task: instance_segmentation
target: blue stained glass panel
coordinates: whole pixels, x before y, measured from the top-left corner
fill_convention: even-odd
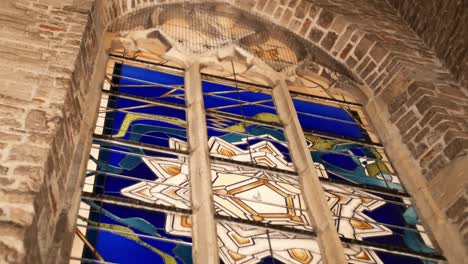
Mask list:
[[[183,76],[146,69],[128,65],[116,64],[113,80],[117,85],[118,91],[121,93],[154,99],[165,102],[174,103],[185,105],[184,96],[185,95],[184,88],[184,81]]]
[[[166,231],[166,225],[170,225],[172,220],[177,217],[186,217],[161,212],[141,210],[122,206],[90,201],[83,199],[90,206],[91,210],[88,225],[98,227],[103,229],[89,229],[87,235],[88,240],[94,244],[97,251],[107,262],[120,263],[172,263],[187,264],[192,263],[191,256],[191,241],[189,227],[185,231],[186,236],[178,235],[174,235]],[[94,254],[88,247],[83,254],[90,259],[95,258]]]
[[[314,161],[321,164],[326,172],[319,175],[326,177],[335,181],[373,186],[399,192],[406,192],[400,180],[384,153],[383,150],[357,143],[353,143],[307,134],[306,135],[307,144],[309,147],[311,155]]]
[[[276,111],[274,106],[272,97],[269,90],[252,88],[238,88],[222,84],[204,81],[202,84],[204,102],[206,109],[223,113],[233,114],[247,117],[262,121],[277,122]]]
[[[361,128],[358,122],[356,122],[349,112],[337,106],[330,106],[297,99],[293,99],[293,103],[297,112],[300,124],[305,131],[320,133],[333,136],[353,139],[358,140],[366,140],[366,135]]]

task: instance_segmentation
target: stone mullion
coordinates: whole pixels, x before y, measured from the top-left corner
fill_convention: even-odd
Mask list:
[[[343,247],[340,240],[329,208],[311,156],[308,148],[306,144],[306,140],[290,95],[288,89],[287,85],[284,79],[280,79],[273,91],[273,97],[277,110],[279,119],[284,127],[284,131],[287,139],[290,153],[300,179],[302,193],[308,209],[308,213],[312,222],[314,228],[318,235],[318,241],[322,257],[327,264],[338,264],[347,263]]]
[[[189,176],[192,210],[192,233],[193,247],[192,251],[195,264],[214,264],[219,262],[216,228],[216,223],[214,217],[214,210],[212,188],[212,184],[208,145],[208,139],[204,103],[203,99],[200,66],[198,62],[193,62],[186,68],[185,75],[185,91],[186,95],[188,144],[190,153],[189,158]]]

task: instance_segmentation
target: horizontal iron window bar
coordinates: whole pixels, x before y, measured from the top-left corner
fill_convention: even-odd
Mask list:
[[[345,219],[346,220],[354,220],[363,222],[376,225],[380,225],[384,226],[398,229],[402,230],[406,230],[418,233],[428,233],[414,228],[405,227],[386,223],[380,222],[374,220],[370,221],[367,219],[361,219],[354,217],[349,217],[338,215],[333,215],[333,217],[337,220]],[[269,205],[277,207],[291,209],[303,211],[307,211],[309,209],[302,208],[298,208],[286,206],[279,205],[277,204],[260,201],[249,199],[242,198],[231,195],[215,194],[215,195],[231,197],[235,198],[241,201],[245,200],[246,201],[250,201],[256,203]],[[402,235],[398,234],[396,234],[400,236]]]
[[[109,93],[114,93],[115,95],[104,94],[105,98],[104,96],[101,101],[103,103],[108,103],[110,102],[115,103],[117,102],[119,98],[124,98],[120,96],[117,95],[127,96],[128,97],[123,99],[131,100],[135,102],[139,102],[143,104],[140,105],[150,105],[154,106],[157,105],[170,104],[171,106],[167,106],[165,107],[179,108],[186,105],[182,104],[164,101],[163,99],[167,98],[169,97],[143,97],[135,95],[124,93],[122,93],[117,91],[103,90]],[[149,103],[145,103],[140,100],[142,99],[155,100],[156,102]],[[180,95],[181,98],[171,97],[173,98],[181,100],[185,102],[185,95]],[[108,106],[102,106],[101,104],[100,108],[105,108]],[[132,96],[135,98],[128,98]],[[172,104],[173,105],[177,107],[172,107]],[[162,99],[159,98],[164,98]]]
[[[135,112],[123,110],[111,108],[106,108],[109,110],[108,113],[114,112],[115,113],[121,113],[132,114],[140,116],[145,117],[156,120],[158,116],[156,115],[144,113]],[[187,123],[187,121],[185,120],[181,120],[177,122],[179,122],[182,124],[186,125]],[[106,120],[112,120],[112,118],[106,118]],[[166,116],[163,117],[171,118],[172,117]],[[100,116],[98,116],[102,118],[104,117]],[[150,107],[152,106],[148,106],[146,107]],[[102,114],[104,113],[100,113],[98,114]]]
[[[204,94],[204,95],[208,95],[216,98],[220,98],[224,100],[229,101],[237,102],[239,104],[235,104],[224,106],[215,107],[211,108],[207,108],[207,110],[219,111],[221,109],[231,108],[238,107],[255,105],[259,105],[262,107],[269,109],[276,110],[275,106],[261,105],[261,103],[273,102],[273,99],[261,100],[254,102],[248,102],[233,98],[231,98],[223,96],[218,96],[205,93]],[[298,112],[298,114],[319,118],[319,119],[332,120],[340,123],[351,124],[361,127],[367,131],[367,129],[357,122],[339,119],[310,113],[302,112]],[[237,91],[233,91],[231,92],[235,92]]]
[[[184,91],[184,84],[176,84],[170,85],[162,84],[145,80],[126,76],[124,75],[117,74],[113,73],[115,74],[109,74],[110,77],[116,77],[120,79],[124,79],[132,81],[134,81],[142,83],[146,85],[150,85],[154,87],[158,87]],[[110,83],[112,87],[123,87],[121,88],[140,86],[137,84],[128,84],[122,85],[119,83],[114,83],[112,82]]]
[[[108,144],[113,144],[118,146],[122,146],[135,148],[139,148],[143,150],[152,151],[167,154],[178,155],[185,156],[185,157],[189,156],[189,152],[187,151],[183,151],[170,148],[166,147],[162,147],[150,144],[143,143],[134,141],[121,139],[110,136],[93,134],[93,136],[95,143],[93,144],[98,144],[98,142],[102,142]]]
[[[145,103],[150,104],[158,105],[168,107],[184,110],[186,109],[185,105],[160,101],[153,99],[152,99],[145,97],[132,95],[128,95],[124,93],[112,91],[104,90],[102,90],[103,93],[108,95],[110,96],[114,96],[120,98],[136,101]]]
[[[324,170],[329,174],[332,174],[344,180],[349,181],[351,181],[345,176],[356,176],[352,173],[342,172],[335,172],[331,170],[325,168]],[[385,180],[380,180],[387,186],[384,189],[394,190],[398,192],[400,192],[395,189],[390,188],[388,183],[390,182]],[[369,176],[364,176],[367,177],[371,177]],[[379,188],[384,188],[382,187],[381,187]]]
[[[349,196],[357,198],[365,198],[373,200],[380,201],[387,203],[390,203],[403,206],[408,208],[413,206],[411,204],[407,204],[403,202],[395,201],[382,198],[379,196],[363,195],[360,192],[359,194],[353,193],[348,193],[344,191],[337,191],[326,186],[331,183],[325,183],[321,180],[322,188],[323,188],[325,192],[341,194],[347,196]],[[349,188],[356,189],[350,186],[345,186]],[[332,185],[336,185],[333,181]]]
[[[358,245],[364,248],[391,253],[398,255],[413,257],[423,259],[439,261],[441,260],[444,261],[447,259],[445,257],[439,254],[435,254],[420,252],[413,250],[397,246],[393,246],[381,244],[373,242],[356,240],[342,237],[339,237],[344,244],[354,246]]]
[[[286,147],[287,147],[287,143],[286,142],[275,138],[265,137],[262,138],[257,136],[253,135],[243,132],[237,132],[237,131],[234,133],[245,136],[245,140],[247,140],[243,143],[247,144],[247,141],[250,140],[260,139],[265,141],[272,142],[273,142],[284,145]],[[233,132],[226,129],[220,128],[213,126],[207,125],[208,130],[221,131],[219,132],[233,133]]]
[[[151,183],[155,185],[158,185],[170,187],[177,187],[181,189],[189,189],[189,188],[177,185],[173,185],[146,180],[142,179],[103,171],[91,170],[87,170],[89,176],[98,175],[105,175],[113,177],[143,182]],[[413,206],[410,204],[406,204],[402,202],[395,201],[384,199],[380,197],[367,196],[359,194],[354,193],[350,193],[329,189],[325,186],[322,186],[325,191],[335,194],[340,194],[357,198],[365,198],[383,202],[390,203],[403,206],[408,208]],[[285,184],[292,186],[296,188],[300,188],[299,183],[298,182],[294,183],[268,178],[266,179],[261,177],[257,177],[249,175],[242,175],[243,177],[262,180],[270,182],[273,182]],[[289,178],[297,181],[299,180],[292,177],[288,176],[280,176],[278,177]],[[241,200],[244,198],[240,198],[230,195],[228,197],[234,197]],[[84,183],[93,186],[96,184],[88,183]],[[103,188],[105,186],[98,186]],[[224,197],[225,195],[220,194]]]
[[[102,227],[99,226],[100,223],[92,224],[91,222],[87,222],[90,223],[87,225],[77,224],[78,227],[81,227],[98,231],[103,231],[112,233],[124,236],[135,236],[139,238],[146,238],[160,241],[169,242],[182,245],[192,246],[192,243],[188,242],[171,239],[168,239],[160,237],[148,235],[141,234],[115,230]]]
[[[319,148],[313,147],[309,147],[309,150],[320,152],[328,153],[333,154],[351,157],[356,158],[365,158],[365,159],[370,161],[381,162],[386,164],[391,165],[390,161],[373,158],[365,156],[358,156],[353,154],[342,152],[331,150],[324,150]]]
[[[388,189],[381,187],[371,185],[367,184],[358,184],[350,182],[342,182],[327,178],[319,177],[320,181],[338,185],[341,185],[358,189],[365,191],[378,193],[391,196],[403,198],[410,198],[412,197],[408,194],[409,193],[396,191],[392,189]]]
[[[358,184],[345,182],[341,182],[327,178],[319,177],[319,180],[324,183],[334,184],[357,189],[364,191],[368,191],[385,195],[402,198],[411,198],[411,196],[406,193],[398,192],[391,189],[387,189],[370,185],[364,184]],[[283,170],[267,167],[259,166],[254,164],[235,161],[211,156],[212,164],[220,163],[230,165],[236,165],[264,171],[276,173],[281,175],[285,177],[292,178],[299,180],[297,173],[293,171],[289,171]],[[380,199],[388,202],[399,203],[397,202],[380,198]],[[292,183],[284,182],[287,184],[291,184]],[[373,200],[375,198],[369,197]]]
[[[272,178],[265,179],[265,178],[248,175],[241,175],[244,177],[248,177],[257,179],[261,180],[265,180],[273,182],[284,183],[282,184],[294,185],[299,183],[292,183],[289,181],[283,181],[275,179],[273,178],[284,177],[296,181],[298,181],[297,175],[293,175],[282,173],[281,172],[281,176],[277,176],[278,172],[276,170],[273,177],[272,175]],[[140,154],[111,149],[109,148],[94,146],[92,146],[93,149],[97,149],[99,150],[113,152],[122,154],[126,154],[132,156],[153,158],[154,156]],[[248,166],[243,166],[246,164],[232,164],[232,162],[227,162],[222,164],[239,165],[250,169],[268,171],[263,168]],[[214,162],[213,164],[221,164],[219,161],[218,163]],[[215,161],[217,161],[212,157],[210,158]],[[99,173],[108,173],[103,171]],[[93,170],[88,170],[91,171]],[[226,171],[229,172],[231,171]]]
[[[81,258],[72,256],[71,255],[70,260],[74,260],[79,261],[80,264],[84,263],[88,263],[103,264],[117,264],[119,263],[103,261],[95,260],[87,258]]]
[[[308,236],[312,238],[316,237],[318,235],[313,231],[306,230],[299,228],[297,228],[289,227],[281,225],[277,225],[261,222],[243,219],[238,218],[234,217],[215,214],[215,219],[221,222],[228,224],[234,224],[245,225],[264,228],[267,229],[277,231],[294,234],[297,235]]]
[[[223,194],[214,192],[214,196],[228,197],[231,198],[242,201],[246,201],[254,203],[267,205],[275,207],[290,209],[301,211],[307,211],[307,209],[303,208],[299,208],[295,207],[287,206],[279,204],[267,202],[266,201],[251,199],[242,197],[234,196],[236,195]]]
[[[150,203],[134,199],[112,196],[103,194],[99,194],[83,192],[81,199],[99,202],[126,207],[137,209],[140,209],[148,211],[158,212],[162,212],[181,215],[191,215],[192,211],[188,209],[178,208],[178,207],[162,205],[158,204]]]
[[[159,139],[166,139],[168,138],[150,135],[142,133],[128,132],[130,130],[127,130],[126,134],[131,135],[142,136],[140,137]],[[96,128],[102,128],[103,130],[107,130],[113,132],[125,132],[125,130],[123,129],[110,127],[108,126],[104,126],[96,125]],[[106,135],[111,136],[116,134],[103,133],[99,135]],[[181,131],[185,131],[185,129],[180,129]],[[106,118],[105,120],[111,120],[111,118],[109,119]],[[167,133],[163,133],[163,134],[168,135]],[[161,131],[160,133],[162,133]]]
[[[128,107],[119,108],[103,107],[99,107],[99,114],[101,114],[118,111],[123,112],[125,111],[127,113],[139,113],[137,112],[133,112],[128,110],[134,110],[146,108],[155,106],[157,105],[151,104],[145,104],[143,105],[134,106]],[[145,115],[145,113],[142,113],[142,115]]]
[[[87,172],[91,172],[96,173],[92,175],[104,175],[116,178],[125,179],[133,181],[136,181],[150,183],[156,186],[160,185],[163,186],[172,187],[176,187],[181,189],[185,189],[187,190],[191,188],[182,186],[178,185],[175,185],[164,183],[157,182],[149,180],[147,180],[139,178],[132,177],[120,174],[111,173],[103,171],[93,170],[87,170]]]
[[[124,93],[117,92],[104,90],[106,94],[112,95],[120,98],[138,101],[148,103],[148,106],[157,105],[168,106],[174,106],[183,107],[181,105],[159,101],[156,99],[151,99],[146,97],[142,97],[133,95],[128,95]],[[266,102],[271,102],[272,99],[265,100],[257,102],[245,102],[237,99],[224,97],[220,96],[214,96],[217,97],[235,102],[239,102],[239,104],[228,105],[226,106],[221,106],[213,108],[207,108],[206,111],[208,111],[234,117],[239,121],[240,116],[224,112],[218,109],[240,107],[248,105],[255,105],[259,103]],[[332,120],[340,123],[351,124],[359,126],[360,125],[352,121],[343,120],[314,114],[306,113],[300,113],[302,114],[322,119],[328,120]],[[266,125],[273,125],[277,127],[282,127],[280,124],[269,122],[255,120],[254,118],[244,118],[245,119],[259,122]],[[271,109],[275,109],[275,107],[267,106],[262,106]]]
[[[350,221],[354,220],[370,224],[380,225],[392,228],[403,230],[405,230],[417,233],[427,234],[427,232],[419,230],[415,228],[406,227],[402,226],[394,225],[392,224],[375,221],[376,220],[369,221],[369,219],[361,219],[353,217],[349,217],[336,215],[332,215],[335,219],[340,221],[341,219],[350,220]],[[403,236],[400,234],[395,234],[395,235],[399,236]]]
[[[248,102],[240,100],[222,97],[220,96],[211,96],[217,98],[221,98],[226,101],[231,101],[235,102],[235,103],[227,105],[219,106],[208,108],[205,109],[208,110],[212,110],[221,111],[225,109],[248,106],[256,106],[263,107],[269,109],[275,110],[275,107],[270,106],[266,105],[261,105],[264,103],[273,102],[273,100],[271,99],[255,101],[256,102]]]
[[[147,155],[136,153],[123,151],[121,150],[117,150],[109,148],[96,146],[92,146],[93,149],[97,149],[102,151],[106,151],[115,153],[124,154],[131,156],[134,156],[142,158],[146,157],[150,158],[159,157],[157,156]],[[164,153],[167,154],[176,155],[180,155],[180,154],[173,152],[175,153]],[[168,150],[173,150],[169,148]]]
[[[143,66],[146,69],[165,72],[183,76],[184,72],[184,69],[179,67],[168,65],[167,66],[167,61],[166,61],[159,63],[133,58],[113,53],[111,53],[110,55],[109,53],[109,58],[113,60],[116,64],[128,65],[132,66],[136,66],[135,64]]]
[[[210,159],[216,163],[224,164],[229,165],[235,165],[259,170],[264,171],[275,173],[291,175],[296,176],[298,175],[297,172],[280,169],[264,166],[260,166],[256,164],[247,162],[243,162],[224,158],[216,157],[210,155]]]

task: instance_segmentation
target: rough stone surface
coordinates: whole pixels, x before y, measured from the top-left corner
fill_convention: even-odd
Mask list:
[[[83,138],[89,146],[90,126],[85,123],[92,123],[94,113],[88,117],[83,116],[87,107],[96,109],[88,98],[92,93],[88,91],[91,85],[85,85],[91,78],[97,56],[98,43],[94,35],[101,26],[89,19],[89,10],[72,6],[72,1],[12,1],[8,0],[0,2],[0,60],[1,64],[0,75],[3,85],[0,91],[0,158],[3,164],[0,169],[0,263],[63,263],[64,258],[56,258],[57,255],[69,256],[69,245],[63,244],[72,234],[74,219],[67,223],[66,229],[58,230],[61,212],[70,210],[70,197],[81,189],[72,178],[81,178],[82,170],[72,170],[71,162],[77,154],[73,152],[78,146],[78,138]]]
[[[104,28],[113,19],[140,8],[160,3],[156,0],[140,1],[116,0],[6,0],[0,2],[0,79],[3,85],[0,93],[0,201],[16,201],[6,206],[0,205],[0,262],[15,263],[63,263],[69,252],[80,182],[91,129],[95,116],[96,104],[100,74],[94,72],[104,66],[95,64],[103,58],[100,49]],[[338,61],[347,65],[363,84],[361,89],[368,97],[367,105],[378,100],[383,124],[376,128],[378,132],[393,131],[405,141],[394,143],[409,153],[414,166],[412,173],[401,177],[415,177],[419,185],[412,188],[416,199],[423,193],[430,193],[435,205],[425,217],[442,213],[450,221],[430,227],[438,240],[443,241],[442,228],[457,230],[467,246],[466,212],[466,190],[453,175],[440,173],[468,154],[468,106],[466,44],[466,1],[387,0],[392,6],[381,0],[292,0],[288,1],[262,0],[234,0],[229,2],[238,7],[266,18],[295,32],[323,49]],[[437,184],[442,181],[453,184],[442,193]],[[399,153],[388,153],[395,163],[399,163]],[[451,251],[451,244],[440,243],[443,250]],[[421,200],[417,207],[426,206]]]
[[[446,64],[457,79],[463,83],[468,88],[468,29],[467,25],[468,21],[468,1],[464,0],[387,0],[402,16],[407,21],[411,27],[429,46],[435,50],[439,58]]]

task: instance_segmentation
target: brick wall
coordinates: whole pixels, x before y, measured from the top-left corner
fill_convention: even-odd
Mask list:
[[[458,80],[462,82],[468,88],[468,25],[468,1],[464,0],[387,0],[392,6],[396,8],[405,20],[411,27],[423,40],[428,46],[435,50],[438,56],[448,67]]]
[[[104,26],[112,19],[139,8],[154,4],[157,0],[98,0],[90,10],[89,0],[23,0],[17,1],[5,0],[0,3],[0,78],[3,84],[0,88],[0,210],[0,262],[17,263],[60,263],[68,254],[79,187],[99,95],[99,86],[105,55],[100,49]],[[232,0],[232,4],[264,17],[287,28],[324,49],[338,61],[348,66],[363,81],[362,89],[369,98],[368,104],[378,102],[378,111],[382,113],[382,125],[376,128],[383,135],[387,130],[395,131],[395,148],[405,148],[414,167],[401,177],[414,177],[416,184],[413,189],[424,193],[418,204],[423,205],[426,195],[432,195],[440,205],[442,201],[447,205],[444,210],[461,233],[467,229],[463,223],[463,206],[467,200],[455,199],[448,201],[435,184],[426,189],[426,184],[442,180],[439,171],[448,168],[466,154],[468,147],[467,123],[468,95],[445,66],[441,65],[437,57],[398,15],[392,7],[380,0]],[[443,218],[437,218],[440,224],[431,226],[439,242],[452,238],[452,225],[446,225]],[[454,184],[451,192],[464,194],[463,184]],[[439,213],[431,206],[422,206],[424,210],[433,210],[425,215],[438,217]],[[396,161],[403,158],[396,152],[389,155]],[[447,182],[458,183],[449,175],[443,174]],[[452,251],[450,243],[442,243],[445,250]]]

